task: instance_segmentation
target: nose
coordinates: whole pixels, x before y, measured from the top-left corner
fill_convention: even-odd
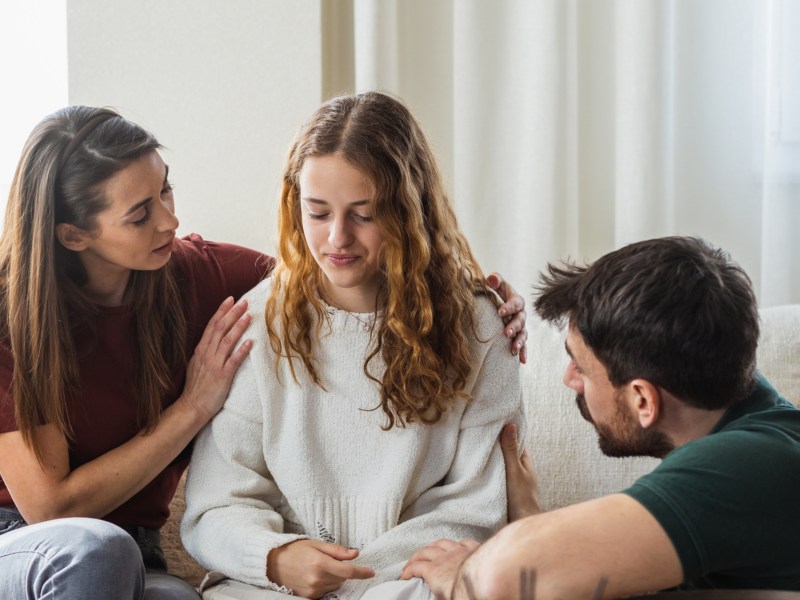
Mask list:
[[[583,393],[583,381],[576,369],[575,364],[571,359],[564,372],[563,379],[563,384],[577,393]]]
[[[174,212],[174,202],[170,200],[164,200],[166,201],[156,202],[156,209],[157,213],[156,217],[156,221],[159,231],[167,231],[176,230],[179,225],[179,220]]]
[[[331,220],[328,241],[333,248],[340,249],[345,248],[351,244],[353,238],[349,223],[346,217],[340,217],[336,216]]]

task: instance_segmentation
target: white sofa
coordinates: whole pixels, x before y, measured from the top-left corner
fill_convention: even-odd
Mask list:
[[[599,451],[593,427],[580,416],[574,400],[575,394],[562,383],[563,372],[568,361],[564,348],[565,332],[531,317],[529,324],[528,363],[523,369],[527,395],[529,430],[527,442],[533,456],[539,478],[542,507],[547,510],[615,492],[627,487],[637,478],[653,469],[658,460],[645,458],[608,458]],[[786,399],[800,406],[800,303],[761,310],[761,333],[757,358],[758,368]]]
[[[615,492],[625,488],[638,477],[650,471],[658,462],[652,458],[621,459],[604,457],[598,449],[594,429],[581,418],[574,401],[574,393],[563,385],[562,378],[567,359],[564,349],[565,333],[532,317],[529,322],[528,363],[523,369],[528,405],[529,430],[527,441],[535,462],[539,478],[542,506],[547,510]],[[758,366],[774,386],[789,400],[800,406],[800,304],[761,310],[762,329],[758,353]],[[183,551],[178,534],[178,525],[183,512],[183,487],[182,483],[172,505],[173,512],[162,533],[170,570],[195,584],[199,583],[204,571]]]

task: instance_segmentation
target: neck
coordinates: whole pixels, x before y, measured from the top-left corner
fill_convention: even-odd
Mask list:
[[[120,306],[124,304],[126,292],[131,273],[130,269],[111,264],[105,261],[97,259],[93,254],[84,251],[79,254],[87,276],[87,284],[82,288],[84,292],[93,303],[103,306]]]
[[[693,407],[688,405],[674,397],[670,397],[665,403],[662,429],[668,436],[676,448],[708,435],[724,414],[727,408],[711,410]]]
[[[368,313],[377,311],[377,300],[378,290],[376,285],[374,289],[350,288],[339,288],[331,285],[325,280],[323,294],[326,302],[332,306],[349,312],[360,313]]]
[[[129,269],[122,272],[114,273],[106,273],[101,275],[88,273],[88,283],[83,287],[83,291],[93,303],[103,306],[120,306],[124,304],[126,292],[131,273]]]

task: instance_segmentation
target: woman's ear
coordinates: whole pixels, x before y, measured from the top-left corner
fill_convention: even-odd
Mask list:
[[[649,428],[655,425],[661,416],[662,406],[662,396],[660,388],[649,381],[644,379],[636,379],[628,383],[634,394],[635,403],[634,408],[640,425],[645,429]]]
[[[66,248],[72,251],[79,252],[87,248],[89,236],[88,233],[72,224],[62,223],[56,224],[56,236],[59,242]]]

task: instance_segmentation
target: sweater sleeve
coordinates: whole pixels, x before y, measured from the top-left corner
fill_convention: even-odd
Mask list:
[[[207,568],[243,582],[285,592],[266,577],[267,554],[271,549],[308,536],[284,533],[284,519],[278,509],[285,501],[267,468],[263,454],[263,427],[254,361],[248,358],[241,366],[224,407],[200,433],[196,439],[186,485],[186,509],[181,525],[182,540],[187,549],[198,562]]]
[[[370,580],[348,580],[340,589],[344,597],[359,597],[370,587],[399,577],[403,566],[413,553],[428,544],[442,538],[457,540],[472,539],[483,541],[507,523],[507,500],[504,462],[498,440],[501,429],[506,423],[515,422],[523,436],[526,429],[519,363],[508,352],[505,338],[498,334],[489,342],[490,347],[481,364],[472,393],[472,399],[465,410],[460,423],[456,453],[446,476],[440,484],[425,491],[405,508],[398,524],[362,549],[356,562],[376,569],[376,577]]]

